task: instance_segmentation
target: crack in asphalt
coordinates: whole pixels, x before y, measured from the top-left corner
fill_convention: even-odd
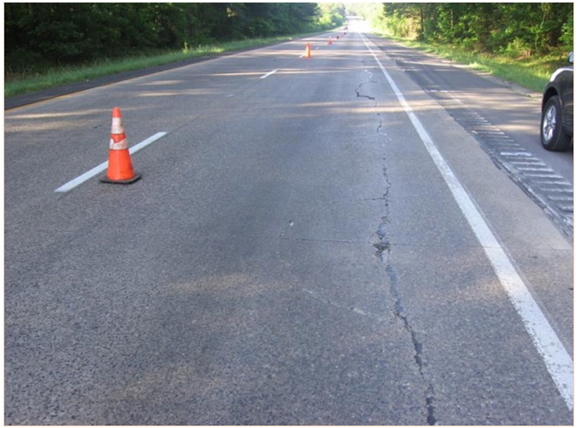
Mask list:
[[[397,272],[390,259],[392,247],[388,234],[388,228],[390,213],[390,209],[388,197],[392,184],[390,181],[386,164],[386,156],[383,157],[383,176],[385,181],[386,189],[383,199],[385,206],[385,212],[381,219],[381,222],[375,234],[376,240],[373,245],[376,250],[376,255],[386,267],[386,271],[390,284],[391,293],[394,298],[394,313],[397,319],[401,321],[405,329],[409,334],[415,354],[414,359],[421,377],[425,385],[424,395],[427,415],[427,425],[436,425],[437,421],[435,415],[435,395],[433,383],[428,382],[422,342],[413,327],[406,312],[398,286],[399,282]]]
[[[488,120],[475,109],[466,107],[456,95],[457,90],[447,86],[441,86],[425,76],[426,69],[417,68],[413,66],[413,60],[400,53],[389,53],[400,67],[432,98],[440,104],[455,120],[459,124],[475,138],[496,166],[502,171],[546,213],[557,228],[572,242],[574,235],[574,219],[572,183],[564,179],[542,160],[533,156],[524,145],[515,141],[506,130]],[[542,169],[539,171],[527,170],[515,162],[513,154],[528,156],[538,163],[532,167]],[[545,188],[543,181],[545,175],[554,188]],[[523,91],[511,86],[512,90],[526,96]],[[558,195],[556,191],[563,192],[567,191],[564,196]],[[383,52],[387,49],[383,46],[378,46]]]
[[[394,295],[395,301],[395,306],[394,310],[396,317],[402,321],[405,328],[409,333],[415,353],[414,358],[420,374],[426,386],[425,395],[425,399],[427,414],[427,421],[428,425],[436,425],[437,423],[434,412],[435,410],[435,397],[433,384],[427,381],[427,377],[425,371],[426,365],[423,354],[423,346],[418,334],[413,328],[409,320],[400,295],[398,287],[398,277],[395,268],[387,261],[386,273],[387,271],[390,281],[392,294]],[[389,253],[390,249],[385,252]]]
[[[367,94],[362,93],[362,87],[366,85],[379,83],[378,82],[371,80],[373,75],[371,72],[366,69],[364,70],[368,75],[367,80],[359,84],[355,91],[357,98],[363,98],[374,101],[374,109],[377,109],[378,103],[375,97]],[[376,133],[382,134],[383,119],[380,112],[376,111],[376,115],[378,116],[379,122],[376,129]]]
[[[409,333],[415,353],[414,359],[419,371],[421,377],[426,386],[425,393],[425,401],[427,413],[427,421],[428,425],[436,425],[437,421],[435,417],[435,396],[433,384],[427,380],[426,369],[426,364],[424,358],[423,346],[418,334],[414,329],[409,319],[401,297],[398,285],[399,282],[397,272],[395,268],[390,261],[390,255],[392,247],[387,235],[387,227],[388,217],[384,216],[376,233],[379,241],[373,245],[377,249],[376,254],[386,266],[386,272],[388,276],[390,284],[391,292],[394,298],[394,314],[403,324],[405,330]]]
[[[375,254],[386,267],[386,271],[390,284],[391,293],[394,298],[394,316],[401,321],[411,340],[414,351],[414,360],[421,378],[425,386],[424,395],[428,425],[437,425],[435,414],[435,395],[433,383],[428,382],[422,342],[411,323],[404,307],[398,286],[398,276],[395,268],[390,260],[392,246],[388,236],[388,228],[390,213],[390,209],[388,196],[392,185],[388,172],[386,154],[382,160],[383,175],[385,182],[385,193],[381,199],[384,201],[385,211],[375,235],[375,241],[373,245],[376,250]],[[383,131],[383,119],[381,114],[378,110],[378,101],[375,97],[362,92],[363,86],[378,82],[372,81],[372,73],[367,70],[363,70],[368,74],[367,79],[358,85],[355,91],[358,98],[363,98],[374,101],[374,108],[379,119],[379,123],[375,132],[385,137],[384,144],[391,140],[387,133]]]

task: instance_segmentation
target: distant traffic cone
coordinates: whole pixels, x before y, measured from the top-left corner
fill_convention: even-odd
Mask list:
[[[99,180],[106,183],[129,184],[134,182],[141,178],[141,174],[136,174],[133,170],[128,144],[122,122],[121,112],[118,107],[114,107],[112,114],[112,122],[110,143],[109,152],[109,158],[107,175]]]
[[[332,45],[332,38],[330,37],[329,36],[328,45]]]
[[[307,58],[311,58],[311,47],[309,42],[307,43],[306,44],[306,51],[304,57]]]

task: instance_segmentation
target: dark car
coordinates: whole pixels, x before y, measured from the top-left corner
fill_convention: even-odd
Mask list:
[[[544,90],[542,102],[541,132],[540,133],[542,145],[545,149],[553,151],[563,151],[569,148],[573,141],[573,52],[570,52],[569,59],[570,66],[563,67],[554,72]]]

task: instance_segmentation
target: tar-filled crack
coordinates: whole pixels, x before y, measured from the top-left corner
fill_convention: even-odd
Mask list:
[[[381,218],[381,222],[375,234],[378,240],[373,244],[376,249],[376,254],[382,261],[386,268],[386,272],[388,276],[392,294],[394,298],[394,314],[399,319],[410,336],[415,353],[414,359],[419,371],[421,377],[425,385],[425,400],[427,415],[427,421],[428,425],[437,425],[435,414],[435,397],[433,384],[427,381],[427,376],[425,372],[426,366],[423,355],[423,345],[408,318],[398,287],[399,282],[397,272],[390,259],[392,248],[388,235],[389,211],[389,205],[388,196],[391,186],[385,165],[383,171],[386,184],[386,192],[384,196],[386,214]],[[384,158],[384,166],[387,162]]]

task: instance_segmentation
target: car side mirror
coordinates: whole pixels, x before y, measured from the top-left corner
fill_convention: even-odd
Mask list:
[[[568,57],[568,61],[569,63],[573,64],[573,52],[570,52],[570,53]]]

